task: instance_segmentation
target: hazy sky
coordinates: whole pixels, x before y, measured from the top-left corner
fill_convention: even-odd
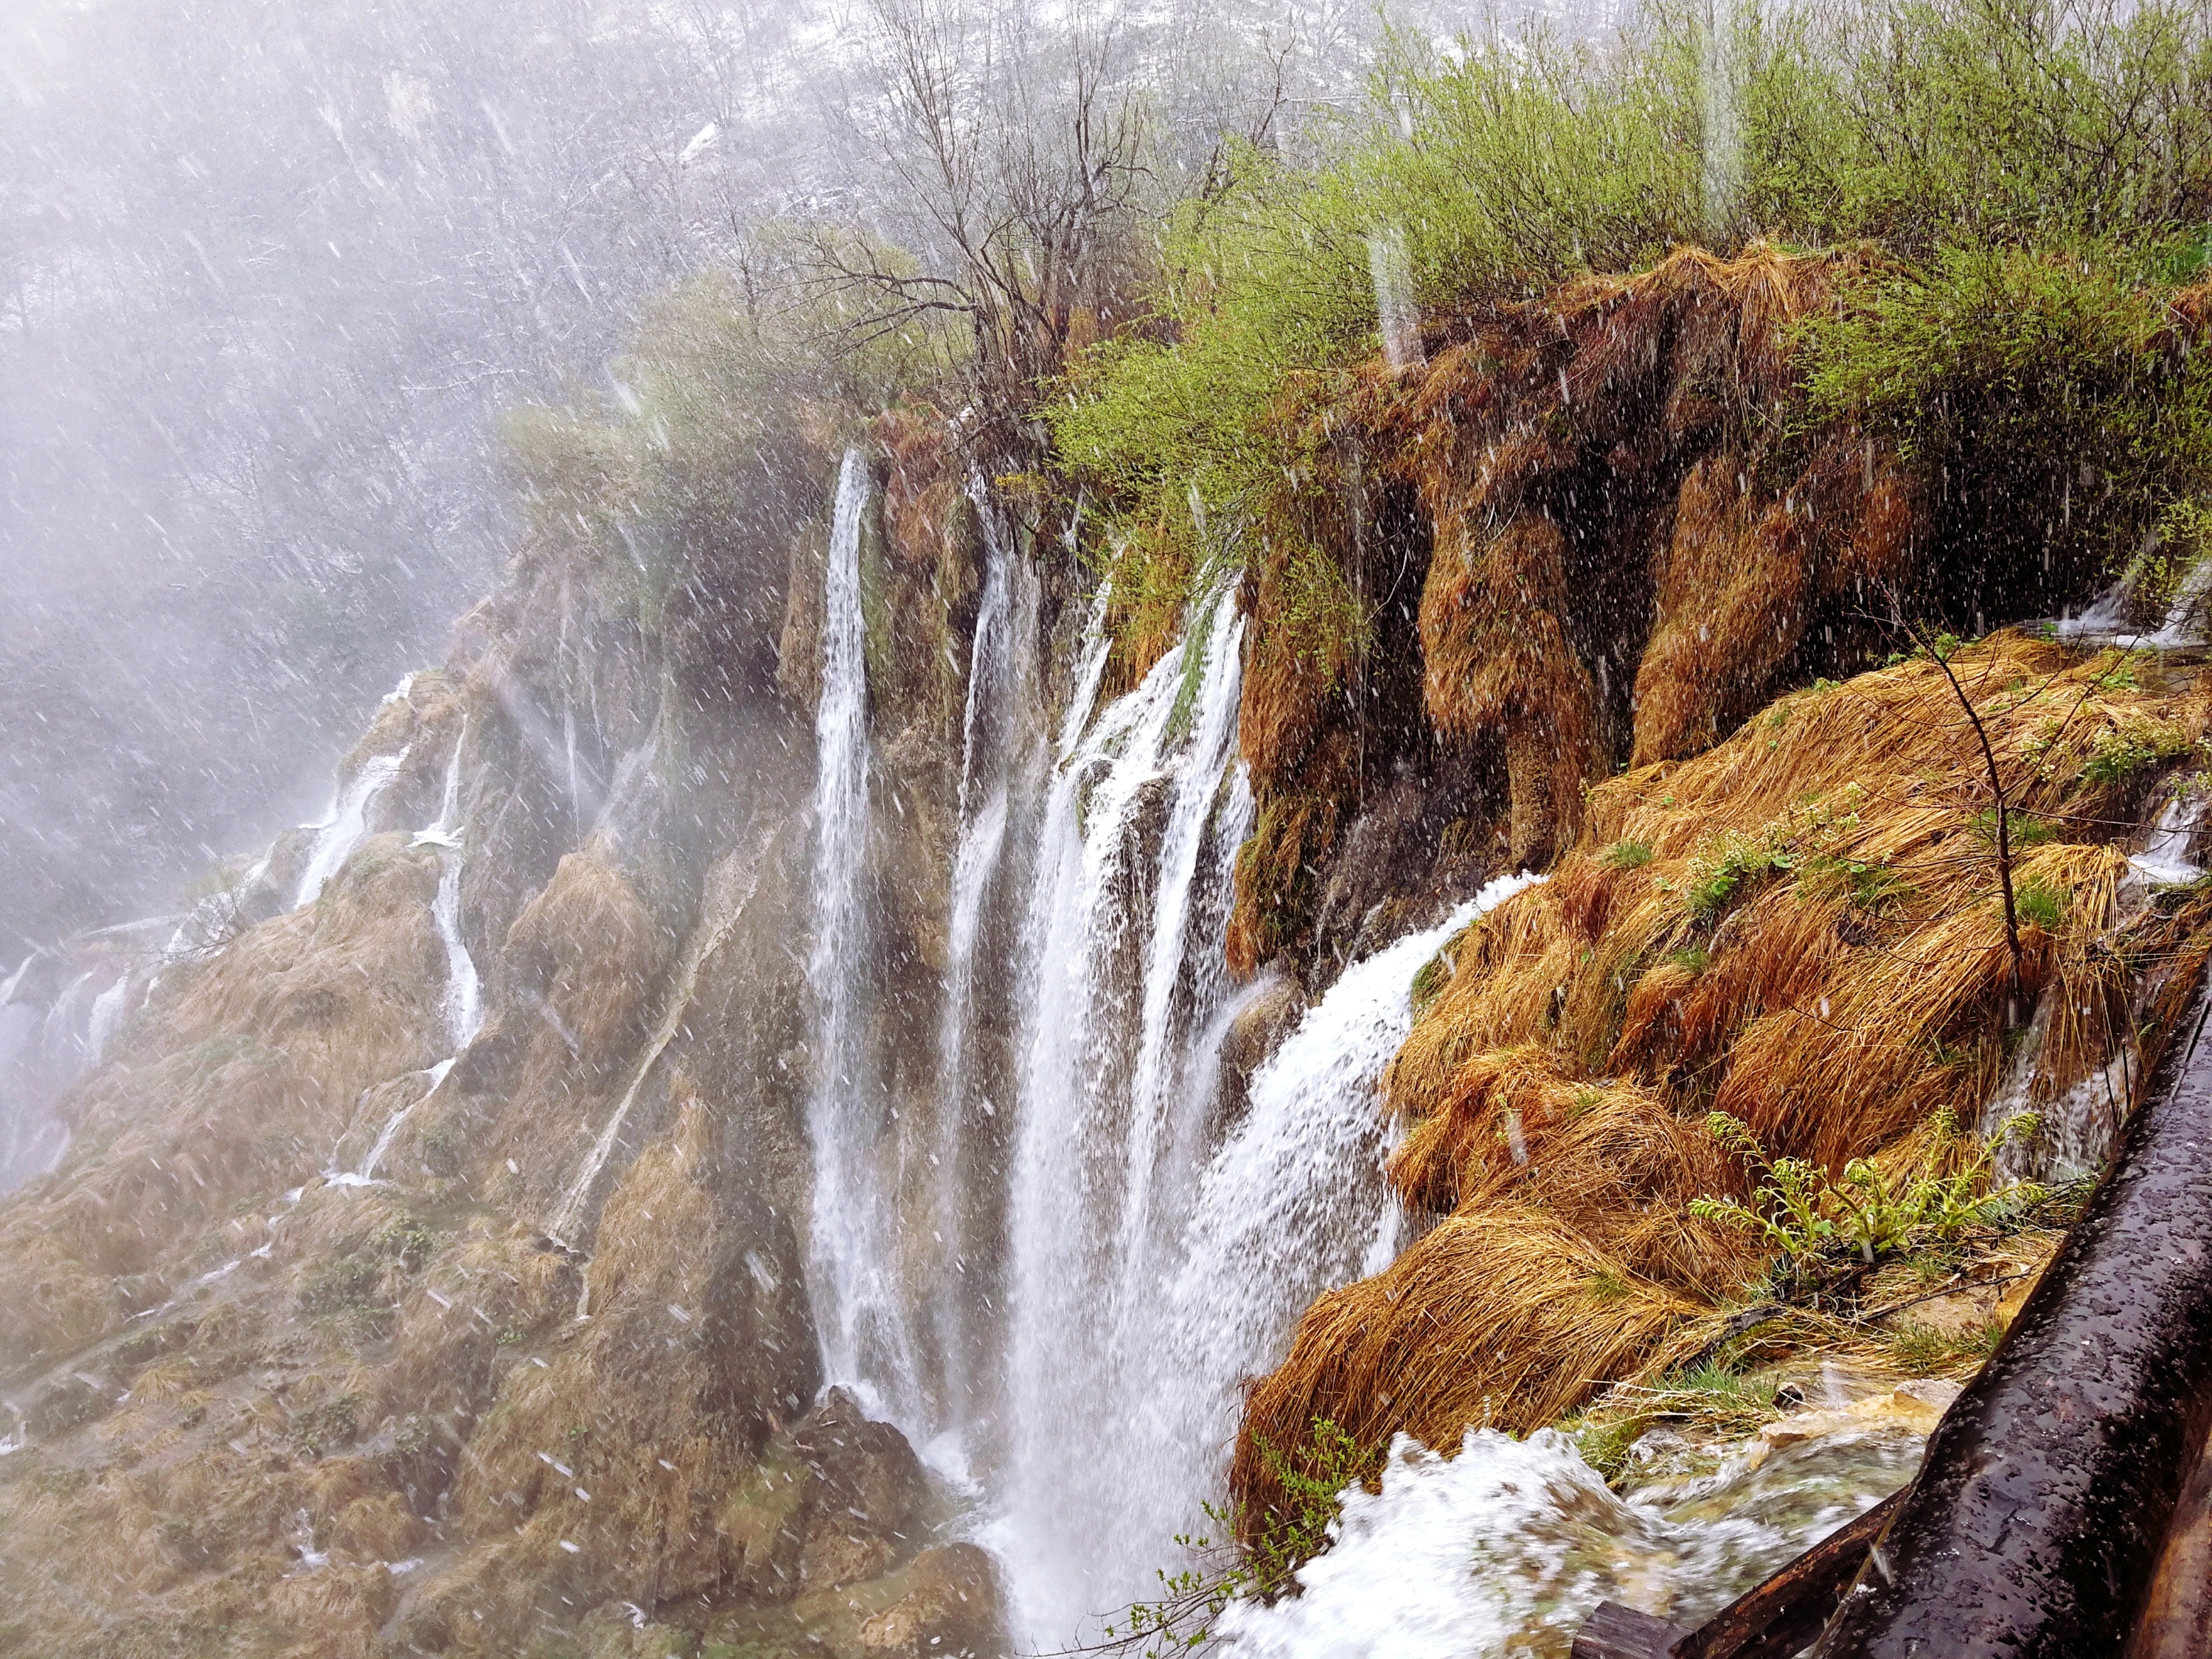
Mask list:
[[[163,908],[183,882],[326,801],[330,765],[400,672],[438,656],[447,624],[495,575],[507,529],[488,432],[501,406],[601,378],[641,301],[728,250],[763,216],[812,211],[867,216],[890,234],[925,234],[880,180],[864,8],[744,0],[14,0],[0,20],[0,964],[74,927]],[[1368,5],[1224,3],[1121,8],[1125,74],[1146,79],[1178,143],[1198,154],[1264,70],[1263,46],[1290,42],[1301,112],[1356,95],[1375,19]],[[1059,3],[1029,15],[1048,30],[1079,11]]]

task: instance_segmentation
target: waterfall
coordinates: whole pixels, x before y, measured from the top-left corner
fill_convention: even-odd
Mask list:
[[[1157,1337],[1190,1198],[1212,1127],[1216,1090],[1207,1041],[1226,988],[1221,962],[1231,856],[1249,826],[1249,799],[1232,766],[1242,623],[1224,596],[1201,611],[1188,637],[1085,732],[1072,723],[1046,805],[1019,971],[1030,988],[1007,1215],[1009,1324],[1002,1510],[992,1538],[1007,1559],[1021,1611],[1033,1632],[1057,1638],[1136,1581],[1131,1562],[1154,1563],[1164,1541],[1190,1518],[1212,1468],[1177,1466],[1146,1422],[1148,1399],[1164,1385]]]
[[[122,1018],[124,1003],[131,988],[131,975],[127,969],[123,975],[98,995],[93,1001],[86,1038],[86,1059],[88,1066],[97,1065],[105,1055],[107,1048]]]
[[[967,486],[982,531],[986,558],[963,708],[958,836],[950,891],[945,1001],[940,1031],[940,1097],[933,1148],[931,1221],[937,1261],[927,1314],[939,1397],[937,1427],[965,1428],[975,1414],[972,1364],[978,1335],[968,1218],[970,1205],[988,1188],[986,1151],[971,1130],[998,1117],[991,1079],[969,1046],[970,1027],[989,1023],[982,1009],[987,993],[1003,1000],[1008,987],[978,983],[989,915],[1009,866],[1022,864],[1030,803],[1045,751],[1032,717],[1042,694],[1036,650],[1038,596],[1035,577],[1011,544],[979,473]]]
[[[1198,704],[1189,750],[1175,778],[1167,824],[1159,844],[1150,946],[1145,964],[1139,1031],[1117,1249],[1123,1267],[1117,1304],[1126,1314],[1143,1305],[1146,1286],[1156,1277],[1152,1232],[1156,1184],[1194,1167],[1211,1090],[1190,1086],[1172,1059],[1187,1036],[1194,1001],[1213,1003],[1222,989],[1221,950],[1191,951],[1192,900],[1202,847],[1236,736],[1243,623],[1225,594],[1215,602],[1200,658],[1184,663],[1177,708],[1195,691]],[[1231,855],[1244,827],[1218,839]]]
[[[1393,227],[1370,232],[1368,241],[1370,271],[1376,304],[1378,321],[1386,362],[1394,373],[1423,366],[1425,362],[1406,239],[1401,228]]]
[[[414,836],[410,847],[432,846],[441,849],[441,878],[432,904],[432,917],[446,955],[447,975],[441,1005],[453,1052],[428,1072],[429,1085],[419,1097],[392,1114],[356,1170],[325,1174],[332,1185],[358,1187],[376,1184],[376,1171],[406,1120],[416,1109],[434,1097],[483,1024],[481,979],[459,928],[459,886],[465,860],[462,826],[459,819],[460,769],[467,725],[464,716],[449,759],[438,821]]]
[[[404,763],[409,751],[404,748],[398,755],[374,757],[364,761],[334,804],[330,817],[319,825],[294,901],[295,908],[314,902],[329,880],[337,874],[367,836],[367,813],[376,795],[392,781]]]
[[[449,759],[441,793],[440,816],[434,824],[416,833],[410,844],[415,847],[430,845],[459,849],[460,772],[463,750],[467,737],[467,717],[464,714]]]
[[[481,979],[459,931],[459,891],[463,860],[457,853],[447,858],[433,905],[433,917],[447,957],[447,978],[442,1003],[455,1053],[467,1047],[483,1024]]]
[[[431,846],[444,849],[441,881],[433,903],[433,917],[447,957],[447,976],[443,1006],[456,1054],[471,1042],[483,1024],[481,979],[459,931],[460,882],[465,858],[459,811],[460,770],[468,726],[464,714],[449,759],[437,822],[414,835],[411,847]]]
[[[331,1187],[357,1188],[391,1184],[378,1178],[375,1173],[404,1125],[414,1111],[434,1097],[456,1064],[457,1055],[447,1058],[424,1073],[428,1079],[428,1085],[420,1096],[396,1111],[387,1119],[357,1169],[350,1170],[325,1170],[324,1180]]]
[[[860,1384],[902,1421],[914,1421],[917,1388],[913,1341],[898,1288],[896,1218],[885,1169],[887,1106],[869,1055],[869,999],[872,946],[866,908],[870,774],[860,551],[870,482],[860,452],[854,447],[845,453],[838,481],[826,568],[817,744],[813,937],[807,973],[816,1006],[815,1083],[807,1119],[816,1172],[810,1243],[810,1287],[828,1382]]]
[[[1235,860],[1255,811],[1237,750],[1244,621],[1228,592],[1201,596],[1179,641],[1125,695],[1101,703],[1109,653],[1102,592],[1067,673],[1069,703],[1052,741],[1033,719],[1043,696],[1036,580],[974,482],[986,556],[963,712],[958,820],[949,876],[939,1097],[930,1122],[896,1123],[871,1058],[872,1015],[866,853],[870,775],[859,570],[866,474],[851,454],[841,475],[826,575],[810,972],[817,1073],[808,1119],[816,1169],[809,1282],[829,1381],[860,1385],[943,1467],[973,1474],[979,1502],[966,1524],[1005,1563],[1024,1639],[1043,1646],[1082,1633],[1087,1620],[1144,1593],[1224,1482],[1243,1377],[1279,1362],[1297,1316],[1318,1293],[1385,1265],[1401,1241],[1401,1219],[1380,1172],[1387,1139],[1376,1093],[1382,1068],[1411,1028],[1413,976],[1452,933],[1534,878],[1501,879],[1440,921],[1350,968],[1251,1079],[1241,1117],[1224,1122],[1219,1057],[1242,1000],[1224,961]]]

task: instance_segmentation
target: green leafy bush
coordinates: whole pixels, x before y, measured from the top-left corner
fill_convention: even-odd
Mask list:
[[[1978,560],[2039,573],[2045,541],[2059,545],[2057,585],[2133,546],[2207,471],[2206,374],[2179,343],[2166,298],[2212,257],[2212,30],[2203,9],[2165,0],[1885,0],[1854,8],[1803,3],[1746,9],[1717,43],[1732,99],[1708,97],[1716,55],[1703,7],[1654,0],[1602,46],[1567,41],[1542,23],[1452,46],[1402,33],[1381,55],[1366,100],[1304,156],[1238,150],[1214,191],[1182,207],[1162,234],[1160,277],[1146,314],[1079,358],[1042,406],[1060,458],[1115,523],[1115,592],[1197,592],[1255,546],[1206,529],[1260,523],[1321,472],[1328,422],[1295,416],[1327,408],[1380,342],[1370,238],[1402,243],[1415,305],[1431,320],[1538,293],[1579,274],[1643,270],[1685,242],[1731,254],[1758,236],[1802,247],[1872,241],[1878,253],[1861,289],[1806,329],[1808,422],[1852,421],[1919,461],[1953,511],[1972,516]],[[2008,514],[1989,492],[2033,504]]]

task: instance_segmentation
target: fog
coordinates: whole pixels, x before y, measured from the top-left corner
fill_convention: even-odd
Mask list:
[[[0,772],[0,953],[158,905],[211,860],[322,805],[329,767],[380,690],[427,655],[495,568],[504,524],[488,427],[495,410],[596,371],[643,297],[732,243],[754,219],[846,176],[814,79],[825,31],[809,6],[596,6],[545,0],[480,4],[105,0],[12,8],[0,46],[7,91],[0,106],[0,720],[9,736]]]
[[[447,629],[495,574],[507,530],[492,428],[503,406],[597,385],[641,302],[702,264],[738,262],[764,223],[798,217],[866,226],[926,257],[943,231],[915,204],[898,112],[884,97],[882,9],[846,15],[825,3],[527,0],[455,6],[434,0],[27,0],[0,23],[0,956],[170,904],[180,886],[327,803],[329,767],[400,672],[437,654]],[[940,9],[963,75],[1004,73],[1009,55],[1091,41],[1103,72],[1165,118],[1168,167],[1202,168],[1230,131],[1285,143],[1358,88],[1378,21],[1364,7],[1251,5],[1192,9]],[[1168,203],[1188,180],[1152,178],[1151,195]]]

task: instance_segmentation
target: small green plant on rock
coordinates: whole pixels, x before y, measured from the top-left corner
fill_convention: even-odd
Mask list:
[[[1752,1202],[1707,1196],[1692,1201],[1691,1215],[1753,1234],[1781,1254],[1777,1291],[1792,1296],[1819,1289],[1854,1262],[1867,1266],[1884,1255],[1954,1238],[1971,1227],[1996,1224],[2043,1200],[2045,1190],[2033,1182],[2011,1182],[1991,1188],[1989,1180],[1996,1152],[2005,1141],[2033,1136],[2038,1119],[2027,1112],[2009,1118],[1989,1140],[1978,1142],[1954,1174],[1944,1175],[1919,1170],[1889,1176],[1869,1159],[1852,1159],[1837,1178],[1808,1159],[1771,1158],[1742,1121],[1717,1111],[1707,1117],[1708,1132],[1752,1170],[1756,1182]],[[1949,1109],[1942,1109],[1934,1122],[1939,1146],[1958,1140],[1962,1133]]]
[[[2056,930],[2063,921],[2068,898],[2063,890],[2039,878],[2031,878],[2020,884],[2015,894],[2015,910],[2021,923],[2035,923],[2048,932]]]
[[[1370,1473],[1374,1460],[1354,1438],[1327,1419],[1315,1419],[1308,1445],[1294,1456],[1260,1440],[1261,1458],[1284,1495],[1280,1505],[1267,1515],[1251,1543],[1238,1545],[1239,1516],[1226,1505],[1204,1504],[1205,1517],[1220,1534],[1178,1534],[1175,1541],[1193,1558],[1191,1565],[1176,1572],[1158,1571],[1162,1593],[1157,1600],[1133,1604],[1121,1619],[1106,1626],[1103,1640],[1060,1651],[1071,1654],[1130,1654],[1150,1659],[1199,1650],[1214,1644],[1218,1620],[1234,1602],[1272,1600],[1290,1589],[1298,1567],[1326,1547],[1346,1489]]]
[[[1599,855],[1601,862],[1610,868],[1622,870],[1640,867],[1649,864],[1654,856],[1653,849],[1648,842],[1624,840],[1610,843]]]
[[[1683,898],[1691,915],[1699,922],[1711,921],[1735,899],[1741,890],[1774,873],[1786,872],[1793,866],[1790,854],[1779,846],[1740,836],[1725,837],[1692,860]]]
[[[2193,745],[2187,733],[2176,724],[2136,719],[2114,726],[2100,734],[2081,775],[2085,784],[2121,783],[2150,768],[2190,751]]]

